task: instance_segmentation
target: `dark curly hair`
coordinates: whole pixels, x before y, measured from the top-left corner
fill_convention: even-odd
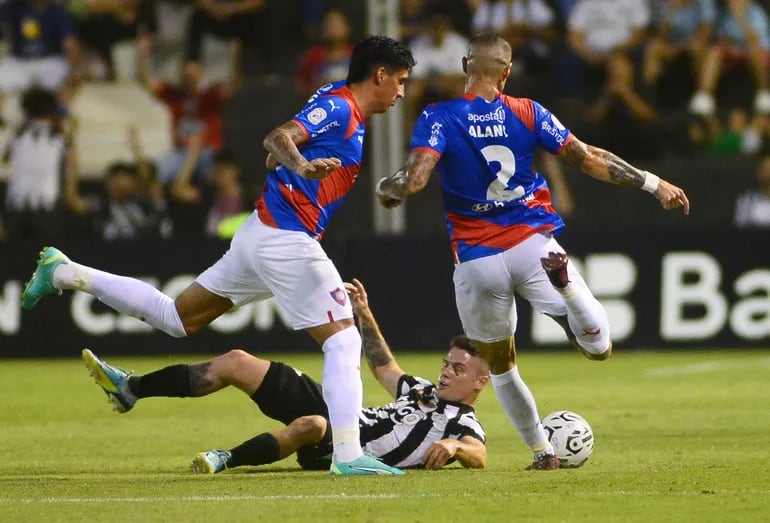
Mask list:
[[[410,70],[416,64],[409,47],[389,37],[380,35],[375,35],[368,37],[356,44],[352,52],[346,83],[350,84],[362,82],[375,70],[380,67],[385,67],[390,74],[401,69]]]

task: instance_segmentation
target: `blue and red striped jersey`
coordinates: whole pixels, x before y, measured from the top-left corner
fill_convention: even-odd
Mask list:
[[[340,168],[322,180],[305,179],[281,165],[267,174],[262,195],[255,205],[262,222],[277,228],[305,232],[313,238],[320,239],[331,217],[344,200],[356,180],[361,164],[366,123],[363,115],[344,80],[324,85],[309,99],[303,109],[291,120],[304,130],[308,139],[300,148],[302,155],[309,160],[317,158],[339,158],[342,164]]]
[[[559,232],[565,225],[552,206],[550,192],[545,180],[532,166],[533,155],[538,147],[556,154],[572,139],[572,135],[551,112],[533,100],[500,95],[490,102],[469,93],[460,98],[426,106],[414,126],[411,143],[412,151],[421,150],[437,156],[447,225],[456,261],[461,262],[502,252],[540,231]]]

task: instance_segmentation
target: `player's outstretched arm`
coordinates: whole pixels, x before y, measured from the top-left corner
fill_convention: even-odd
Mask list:
[[[362,341],[362,351],[374,376],[387,392],[395,398],[399,380],[405,373],[397,363],[390,349],[381,332],[368,303],[368,296],[362,283],[354,278],[351,283],[344,283],[350,298],[354,311],[358,318]]]
[[[597,147],[583,143],[574,136],[559,154],[578,167],[587,174],[599,180],[610,183],[642,189],[654,195],[660,202],[663,208],[668,210],[682,207],[685,214],[689,214],[689,201],[684,190],[670,183],[647,171],[637,169],[613,153]]]
[[[308,138],[307,134],[299,125],[290,121],[274,129],[267,136],[263,141],[263,145],[269,153],[265,163],[268,168],[275,168],[279,164],[305,178],[312,179],[323,179],[341,166],[341,161],[337,158],[318,158],[308,161],[300,152],[297,146],[306,142]]]
[[[376,190],[380,203],[387,208],[397,207],[408,196],[422,190],[427,184],[439,158],[435,155],[424,151],[414,151],[410,154],[405,166],[394,174],[383,178],[378,182]]]
[[[459,439],[447,438],[434,442],[426,451],[423,457],[423,462],[426,469],[433,470],[440,470],[453,456],[464,468],[484,468],[486,465],[487,456],[485,444],[473,437],[469,436],[464,436]]]

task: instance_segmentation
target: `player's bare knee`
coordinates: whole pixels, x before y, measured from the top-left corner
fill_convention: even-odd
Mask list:
[[[324,417],[317,415],[310,415],[301,417],[293,421],[290,425],[293,430],[296,430],[306,444],[312,444],[316,443],[322,439],[327,429],[327,423]]]
[[[241,349],[233,349],[219,357],[227,361],[229,364],[238,365],[244,361],[244,360],[252,358],[253,356],[247,352]]]
[[[245,368],[246,363],[248,359],[253,358],[253,356],[246,352],[240,349],[233,349],[224,354],[215,358],[215,367],[221,379],[229,384],[233,381],[234,373],[239,369]]]

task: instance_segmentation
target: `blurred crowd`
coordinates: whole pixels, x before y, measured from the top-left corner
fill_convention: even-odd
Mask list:
[[[64,226],[85,236],[110,240],[170,236],[229,237],[256,197],[244,183],[239,162],[223,135],[223,110],[246,82],[281,82],[304,98],[325,82],[345,78],[352,45],[365,34],[366,2],[346,0],[0,0],[0,31],[6,44],[0,56],[0,125],[10,130],[8,144],[0,144],[9,173],[0,215],[0,242],[21,238],[55,239]],[[510,40],[515,54],[507,94],[534,98],[560,116],[582,138],[632,159],[665,155],[751,155],[756,157],[757,183],[736,201],[735,226],[770,226],[770,10],[766,0],[400,0],[401,38],[410,45],[417,61],[407,90],[404,138],[406,147],[411,124],[425,103],[457,96],[464,90],[461,63],[471,33],[497,31]],[[87,194],[79,189],[76,147],[78,123],[69,110],[83,83],[116,81],[115,49],[128,42],[136,54],[136,81],[166,107],[171,119],[171,149],[151,159],[143,151],[139,130],[125,129],[131,161],[116,161],[105,167],[99,191]],[[536,163],[551,183],[558,211],[569,215],[575,205],[559,162],[544,154]],[[201,44],[208,36],[226,44],[229,77],[209,82]],[[171,16],[184,12],[182,39],[172,51],[160,34]],[[171,82],[158,76],[157,61],[170,52],[179,58],[178,76]],[[12,122],[5,117],[3,99],[13,92],[20,100],[22,120]]]

